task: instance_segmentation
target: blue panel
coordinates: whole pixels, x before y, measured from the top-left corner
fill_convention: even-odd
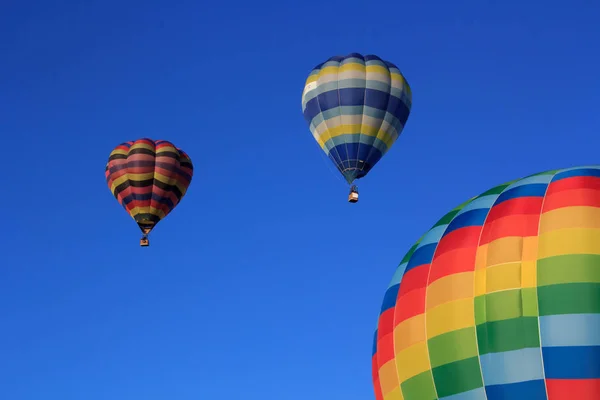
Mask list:
[[[563,179],[580,176],[596,177],[600,177],[600,169],[594,168],[575,168],[577,169],[572,169],[559,172],[556,174],[552,181],[557,181]]]
[[[533,184],[542,184],[547,186],[550,182],[554,175],[546,174],[548,175],[537,175],[528,177],[521,179],[516,182],[512,183],[507,189],[508,190],[521,186]]]
[[[488,385],[498,385],[509,384],[527,380],[532,380],[543,379],[544,375],[540,350],[536,347],[496,353],[490,353],[480,356],[481,369],[483,374],[483,381]]]
[[[365,100],[364,100],[366,95],[364,87],[354,87],[352,88],[344,88],[339,90],[339,94],[340,100],[341,105],[352,105],[361,106],[364,104]]]
[[[374,356],[376,354],[377,350],[377,341],[378,331],[376,328],[374,335],[372,349],[372,356]]]
[[[342,169],[359,167],[361,169],[368,171],[367,166],[363,167],[357,164],[358,160],[362,160],[369,165],[369,169],[377,163],[382,157],[382,153],[375,147],[359,143],[344,143],[333,147],[329,152],[330,157],[332,158],[337,165],[342,165]],[[365,156],[363,159],[359,154],[359,152]]]
[[[544,380],[532,380],[523,382],[501,385],[486,386],[487,400],[547,400],[547,397]]]
[[[321,93],[315,98],[318,99],[318,105],[321,112],[334,108],[339,107],[341,102],[339,93],[338,89],[325,92]]]
[[[418,249],[427,245],[432,244],[437,244],[443,235],[444,232],[448,225],[439,225],[431,229],[424,235],[419,243],[415,249]]]
[[[394,96],[390,95],[388,102],[387,110],[392,113],[404,126],[409,116],[409,110],[405,103],[400,99]]]
[[[374,60],[381,61],[381,60],[378,56],[374,55],[365,55],[364,58],[365,61],[369,61]],[[362,56],[360,54],[356,53],[352,53],[352,55],[353,57],[362,58]]]
[[[433,258],[438,243],[434,243],[429,245],[426,245],[417,249],[413,254],[410,259],[407,266],[406,271],[407,272],[412,269],[421,265],[430,264]]]
[[[370,157],[372,153],[376,152],[380,154],[382,153],[376,148],[374,146],[361,143],[358,147],[357,156],[356,154],[356,159],[366,161]]]
[[[400,283],[404,275],[406,267],[408,264],[406,261],[405,263],[401,263],[397,268],[388,287],[389,288]]]
[[[496,204],[499,204],[505,201],[521,197],[544,197],[548,186],[547,184],[532,184],[528,185],[524,185],[513,188],[501,193],[497,200]]]
[[[349,161],[357,159],[355,156],[358,150],[357,144],[353,143],[348,143],[346,144],[341,144],[334,147],[330,150],[330,154],[334,154],[338,160],[342,165],[342,169],[356,167],[356,162],[352,163]]]
[[[303,114],[307,123],[310,124],[313,119],[321,112],[318,101],[317,97],[314,97],[306,103],[305,109]]]
[[[334,152],[329,152],[328,155],[329,159],[334,163],[340,172],[343,170],[343,166],[340,158],[336,151],[332,151]]]
[[[332,61],[341,62],[347,57],[341,56],[333,56],[327,61]]]
[[[456,214],[457,216],[473,210],[482,209],[488,210],[488,212],[493,205],[496,200],[498,196],[496,195],[485,195],[487,196],[479,197],[474,199],[465,206]]]
[[[547,347],[552,346],[556,347],[571,346],[600,346],[600,314],[563,314],[557,315],[540,316],[539,320],[540,330],[540,335],[542,342],[542,346]]]
[[[489,209],[475,209],[456,216],[450,223],[444,234],[445,237],[451,232],[458,229],[465,227],[472,226],[483,226],[489,212]]]
[[[368,155],[368,157],[365,161],[365,167],[363,168],[365,172],[368,172],[373,166],[379,162],[383,155],[378,149],[374,148],[372,152]]]
[[[385,92],[374,89],[366,89],[364,96],[364,104],[369,107],[375,108],[381,110],[385,110],[389,109],[389,105],[393,98],[397,98],[394,96],[390,96],[389,92]]]
[[[387,289],[386,293],[385,293],[381,308],[380,314],[381,314],[387,310],[393,308],[396,304],[397,296],[399,291],[399,287],[400,285],[399,284],[391,287]]]
[[[585,346],[575,347],[571,346],[569,347],[542,347],[545,374],[547,379],[600,379],[600,346]]]

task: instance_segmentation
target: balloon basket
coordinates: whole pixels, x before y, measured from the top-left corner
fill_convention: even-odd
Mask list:
[[[146,237],[144,237],[140,239],[140,245],[141,247],[145,247],[149,246],[149,239]]]
[[[348,202],[353,203],[359,202],[358,201],[358,193],[354,192],[351,192],[348,197]]]

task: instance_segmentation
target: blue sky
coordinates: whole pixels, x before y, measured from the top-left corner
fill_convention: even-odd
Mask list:
[[[372,336],[384,290],[404,253],[443,213],[496,184],[539,171],[598,162],[600,115],[599,5],[591,1],[556,2],[480,1],[361,2],[355,1],[252,2],[138,1],[6,1],[0,13],[0,127],[3,173],[0,287],[0,398],[7,400],[189,400],[208,399],[355,400],[373,398],[370,365]],[[301,112],[301,95],[306,77],[313,67],[334,54],[373,53],[398,65],[413,88],[413,109],[402,137],[366,178],[358,182],[362,199],[356,206],[346,203],[347,189],[313,140]],[[119,143],[142,137],[171,140],[190,154],[195,166],[194,180],[183,202],[152,232],[150,248],[139,248],[139,229],[111,195],[103,178],[108,153]]]

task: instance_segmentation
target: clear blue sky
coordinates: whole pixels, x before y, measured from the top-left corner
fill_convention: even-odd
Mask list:
[[[155,1],[4,1],[0,13],[0,135],[3,142],[0,249],[0,399],[5,400],[338,400],[373,399],[370,364],[372,337],[385,288],[404,253],[445,211],[496,184],[546,169],[597,163],[600,143],[599,5],[592,1],[424,1],[372,3],[362,1],[242,2]],[[399,65],[413,89],[413,110],[401,138],[367,178],[360,181],[361,202],[348,205],[346,188],[314,141],[302,116],[301,95],[308,72],[330,56],[351,52],[374,53]],[[111,195],[103,177],[109,151],[120,142],[145,137],[173,141],[190,154],[195,166],[194,180],[182,204],[152,233],[150,248],[139,248],[139,229]]]

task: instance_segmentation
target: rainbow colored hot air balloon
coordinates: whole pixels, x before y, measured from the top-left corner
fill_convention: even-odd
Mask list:
[[[376,400],[542,400],[600,400],[600,165],[549,171],[498,186],[468,201],[445,215],[408,252],[397,269],[384,297],[374,341],[372,364]]]
[[[140,244],[147,247],[149,243],[147,236],[157,224],[173,210],[184,196],[191,182],[193,171],[193,165],[188,155],[170,142],[162,140],[153,141],[145,138],[120,144],[111,153],[105,169],[106,180],[111,191],[117,200],[137,223],[143,234]]]
[[[346,56],[335,56],[316,66],[307,78],[302,97],[302,107],[304,116],[315,139],[345,179],[351,185],[357,179],[364,177],[389,150],[402,132],[408,118],[412,104],[412,95],[410,87],[401,72],[395,65],[376,56],[353,53]],[[354,186],[348,201],[354,202],[358,201],[358,194]]]

